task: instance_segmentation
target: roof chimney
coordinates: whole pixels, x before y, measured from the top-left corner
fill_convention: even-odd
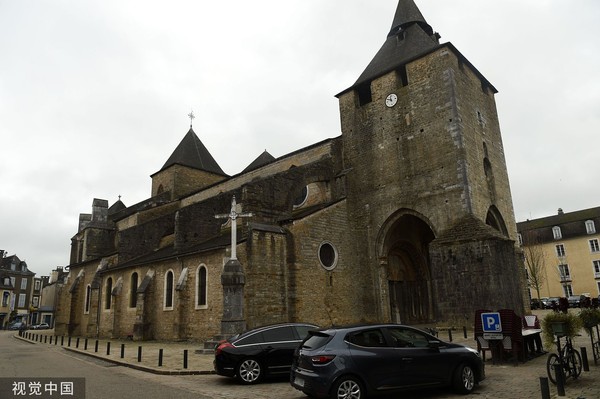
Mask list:
[[[563,215],[564,213],[562,208],[558,208],[558,215]]]

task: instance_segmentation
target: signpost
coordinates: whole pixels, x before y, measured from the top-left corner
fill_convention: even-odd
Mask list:
[[[482,324],[483,330],[483,338],[489,340],[502,340],[503,338],[501,321],[499,312],[490,312],[488,313],[481,313]]]

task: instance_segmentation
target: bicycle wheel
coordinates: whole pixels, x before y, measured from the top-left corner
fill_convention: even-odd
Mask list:
[[[573,379],[577,379],[580,375],[582,370],[582,359],[580,354],[576,349],[572,349],[569,353],[566,359],[568,367],[570,370],[570,374]]]
[[[554,354],[550,354],[547,359],[547,372],[549,380],[554,384],[556,384],[557,379],[556,378],[556,372],[555,365],[556,365],[560,364],[560,360],[558,355]]]

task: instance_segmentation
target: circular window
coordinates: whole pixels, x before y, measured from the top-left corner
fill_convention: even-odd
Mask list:
[[[330,270],[334,269],[337,263],[338,257],[337,252],[335,248],[330,242],[325,242],[320,245],[318,253],[319,257],[319,260],[321,264],[326,270]]]
[[[293,205],[294,209],[300,207],[305,204],[306,201],[308,197],[308,186],[304,186],[301,191],[294,200]]]

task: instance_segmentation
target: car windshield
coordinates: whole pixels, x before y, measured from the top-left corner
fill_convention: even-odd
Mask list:
[[[332,336],[323,332],[309,331],[309,336],[302,345],[302,348],[311,349],[316,349],[321,347],[331,340]]]

